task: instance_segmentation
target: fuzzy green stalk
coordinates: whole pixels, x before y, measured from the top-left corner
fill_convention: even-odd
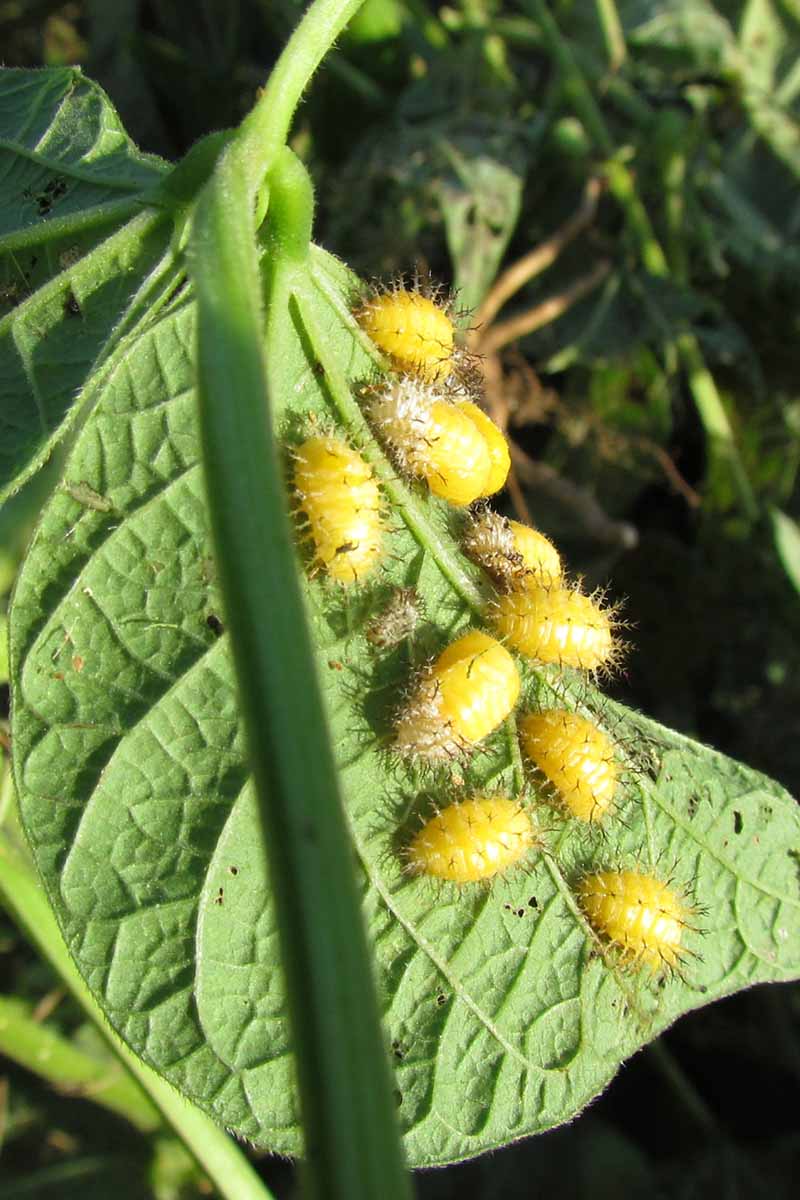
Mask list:
[[[199,409],[207,491],[221,584],[257,796],[261,839],[275,902],[305,1134],[307,1195],[328,1200],[406,1200],[409,1194],[397,1127],[395,1105],[354,872],[354,851],[346,826],[297,571],[284,479],[272,428],[269,367],[264,348],[265,323],[256,239],[256,201],[266,176],[272,305],[289,302],[285,285],[307,252],[314,195],[284,143],[296,103],[315,69],[359,3],[316,0],[282,54],[259,102],[221,158],[198,204],[191,243],[198,312],[197,351]]]

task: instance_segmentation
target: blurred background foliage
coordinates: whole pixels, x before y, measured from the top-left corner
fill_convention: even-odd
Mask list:
[[[468,344],[482,357],[489,409],[513,441],[515,478],[501,505],[554,536],[574,570],[626,600],[632,647],[627,671],[611,690],[618,698],[770,774],[800,795],[800,353],[800,2],[793,0],[463,0],[439,7],[416,0],[368,0],[309,90],[295,126],[293,147],[309,165],[318,190],[317,239],[368,277],[427,271],[454,289]],[[689,1019],[630,1064],[589,1114],[568,1128],[475,1162],[418,1178],[420,1196],[532,1196],[558,1189],[560,1197],[789,1197],[800,1169],[800,993],[790,986],[745,994]],[[106,88],[129,134],[144,148],[175,160],[203,133],[236,124],[248,109],[305,5],[291,0],[70,0],[0,0],[5,66],[79,64]],[[48,1085],[46,1074],[0,1058],[0,1178],[3,1196],[198,1196],[209,1193],[185,1151],[157,1125],[137,1129],[99,1103]],[[48,970],[5,919],[0,924],[0,990],[95,1062],[105,1053]],[[28,532],[53,476],[46,472],[0,513],[0,591],[7,601]],[[262,1171],[279,1196],[294,1194],[289,1166],[263,1160]],[[0,309],[18,299],[21,286],[6,262]],[[8,674],[3,637],[0,678]]]

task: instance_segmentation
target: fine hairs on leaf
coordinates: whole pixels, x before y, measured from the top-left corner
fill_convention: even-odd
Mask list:
[[[371,480],[367,515],[380,520],[380,550],[346,582],[326,567],[353,552],[354,533],[315,542],[322,568],[313,573],[298,541],[297,565],[353,848],[387,1040],[405,1047],[395,1067],[397,1109],[409,1165],[419,1167],[453,1162],[569,1121],[602,1090],[625,1059],[684,1014],[750,984],[796,978],[800,972],[799,817],[792,797],[766,777],[604,698],[573,664],[512,653],[519,693],[474,741],[432,761],[392,751],[399,700],[415,696],[439,657],[460,638],[498,638],[492,580],[462,552],[449,506],[417,478],[405,477],[359,400],[380,372],[351,303],[364,290],[342,263],[312,244],[303,272],[275,259],[266,333],[275,434],[289,455],[299,430],[333,432]],[[166,222],[137,216],[114,232],[113,214],[104,241],[87,240],[84,259],[40,281],[0,329],[22,405],[15,435],[5,439],[6,477],[13,488],[77,414],[63,476],[105,503],[81,503],[74,489],[56,488],[46,504],[19,577],[10,619],[15,777],[29,842],[70,953],[114,1029],[135,1052],[220,1123],[268,1151],[300,1155],[303,1141],[275,909],[264,859],[228,636],[224,629],[204,487],[195,390],[196,299]],[[533,839],[527,821],[543,802],[520,754],[515,714],[556,707],[614,715],[614,741],[646,765],[623,773],[599,837],[551,804]],[[635,871],[690,899],[701,920],[682,921],[679,970],[640,970],[606,943],[621,943],[620,925],[593,921],[579,883],[601,871]],[[506,872],[411,872],[397,831],[456,805],[502,794],[525,844]],[[116,141],[111,156],[129,196],[158,182],[164,167],[134,153],[108,106]],[[397,589],[411,589],[424,621],[412,620],[398,638],[370,633]],[[91,334],[63,364],[66,287],[74,287]],[[32,85],[25,110],[54,125],[60,117]],[[73,211],[93,211],[113,185],[101,179]],[[613,658],[611,620],[591,610]],[[571,619],[576,591],[550,594]],[[36,72],[42,89],[64,84],[64,73]],[[321,526],[325,488],[305,509]],[[109,102],[76,74],[69,75],[101,107]],[[275,655],[291,668],[293,645],[275,644]],[[500,597],[521,605],[530,593],[527,589]],[[525,922],[513,916],[536,895]],[[453,835],[461,849],[470,841],[460,826]],[[497,818],[488,832],[508,834]]]

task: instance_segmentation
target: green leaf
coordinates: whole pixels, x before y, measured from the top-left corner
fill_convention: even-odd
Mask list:
[[[679,68],[703,71],[721,71],[736,70],[740,65],[740,54],[729,22],[717,12],[709,0],[664,0],[656,6],[644,0],[631,0],[624,10],[626,21],[626,37],[629,46],[644,52],[655,52],[664,57],[666,62]]]
[[[773,508],[770,513],[775,545],[779,558],[788,578],[798,593],[800,593],[800,527],[795,520],[779,509]]]
[[[44,462],[92,394],[85,385],[91,373],[96,385],[100,368],[142,319],[147,319],[181,279],[180,261],[167,249],[172,231],[166,212],[140,212],[141,198],[162,179],[167,164],[141,153],[130,143],[104,93],[72,67],[40,71],[0,70],[0,374],[4,382],[4,403],[0,412],[0,499],[17,490]]]
[[[53,239],[50,226],[69,231],[85,224],[88,210],[104,210],[113,221],[114,202],[130,200],[156,184],[168,168],[162,160],[140,153],[128,139],[111,104],[99,86],[83,77],[78,67],[41,70],[0,69],[0,251]]]
[[[525,703],[564,694],[612,730],[630,767],[618,814],[599,838],[541,808],[543,848],[519,869],[487,886],[460,886],[406,876],[401,845],[427,802],[446,803],[461,792],[453,770],[417,773],[386,752],[395,706],[421,661],[479,618],[487,584],[457,551],[458,520],[450,510],[399,481],[365,424],[352,388],[375,373],[375,360],[348,312],[355,282],[340,263],[315,250],[310,279],[270,321],[276,421],[286,448],[312,426],[342,427],[376,466],[390,509],[387,558],[372,582],[346,592],[322,578],[307,581],[308,610],[362,884],[409,1162],[423,1166],[456,1160],[569,1120],[605,1086],[624,1059],[683,1014],[746,985],[797,976],[800,941],[799,820],[795,803],[772,781],[612,703],[579,678],[522,666]],[[273,908],[264,866],[207,526],[193,391],[194,304],[187,291],[118,352],[67,459],[66,478],[82,487],[53,494],[19,577],[11,619],[15,771],[26,829],[70,950],[113,1025],[137,1052],[225,1125],[277,1152],[295,1154],[302,1145]],[[599,946],[574,902],[573,886],[584,869],[634,862],[674,879],[696,906],[684,969],[663,979],[623,970]],[[412,582],[426,599],[428,620],[411,646],[379,654],[364,639],[365,623],[397,585]],[[467,787],[518,788],[519,759],[512,727],[506,728],[462,769]]]
[[[489,154],[466,155],[461,153],[456,143],[442,139],[439,148],[452,165],[457,180],[444,179],[440,185],[441,205],[450,255],[455,267],[454,288],[463,307],[471,311],[477,308],[494,280],[519,216],[523,182],[521,171],[513,169]]]

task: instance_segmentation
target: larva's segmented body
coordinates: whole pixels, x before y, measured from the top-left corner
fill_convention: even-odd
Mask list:
[[[499,642],[480,631],[474,630],[454,641],[426,670],[415,693],[405,707],[397,723],[394,747],[399,753],[431,759],[443,759],[467,752],[496,729],[514,708],[520,692],[520,679],[512,657]]]
[[[606,670],[613,666],[619,657],[619,648],[613,633],[612,611],[604,608],[576,588],[552,586],[532,588],[499,596],[490,610],[490,619],[505,641],[525,656],[545,664],[551,663],[592,671]]]
[[[562,564],[556,547],[542,534],[531,527],[499,515],[486,506],[474,514],[467,524],[463,541],[465,553],[486,570],[503,590],[527,590],[558,585],[562,577]]]
[[[454,325],[446,309],[421,292],[395,288],[375,296],[361,305],[355,312],[356,319],[374,343],[393,363],[399,370],[430,383],[445,380],[452,371],[454,350]]]
[[[307,518],[315,550],[315,563],[324,569],[336,581],[347,584],[359,581],[369,574],[381,556],[383,531],[381,494],[376,480],[368,463],[343,440],[328,436],[312,436],[294,451],[294,485],[298,498],[298,506]]]
[[[618,770],[612,743],[602,730],[587,719],[570,710],[554,709],[527,714],[519,722],[519,736],[523,753],[545,777],[568,812],[580,820],[588,822],[599,822],[608,813],[613,805],[618,776]]]
[[[481,496],[488,497],[493,495],[504,487],[510,470],[510,453],[507,441],[501,430],[481,408],[471,400],[465,399],[457,402],[456,406],[458,410],[472,421],[484,438],[489,452],[490,468]]]
[[[676,891],[655,877],[633,870],[603,871],[585,876],[577,885],[577,895],[580,906],[593,928],[603,940],[618,950],[623,961],[633,965],[643,964],[655,971],[676,967],[685,952],[682,941],[689,914],[686,904]]]
[[[383,388],[372,393],[368,403],[370,420],[401,470],[414,477],[424,479],[433,493],[455,505],[464,506],[485,494],[493,467],[489,446],[474,420],[432,388],[410,378],[391,380]]]
[[[407,851],[408,870],[413,874],[431,876],[461,884],[487,880],[517,864],[534,845],[534,832],[530,817],[518,801],[499,796],[479,796],[466,801],[450,805],[428,821],[411,842]]]

